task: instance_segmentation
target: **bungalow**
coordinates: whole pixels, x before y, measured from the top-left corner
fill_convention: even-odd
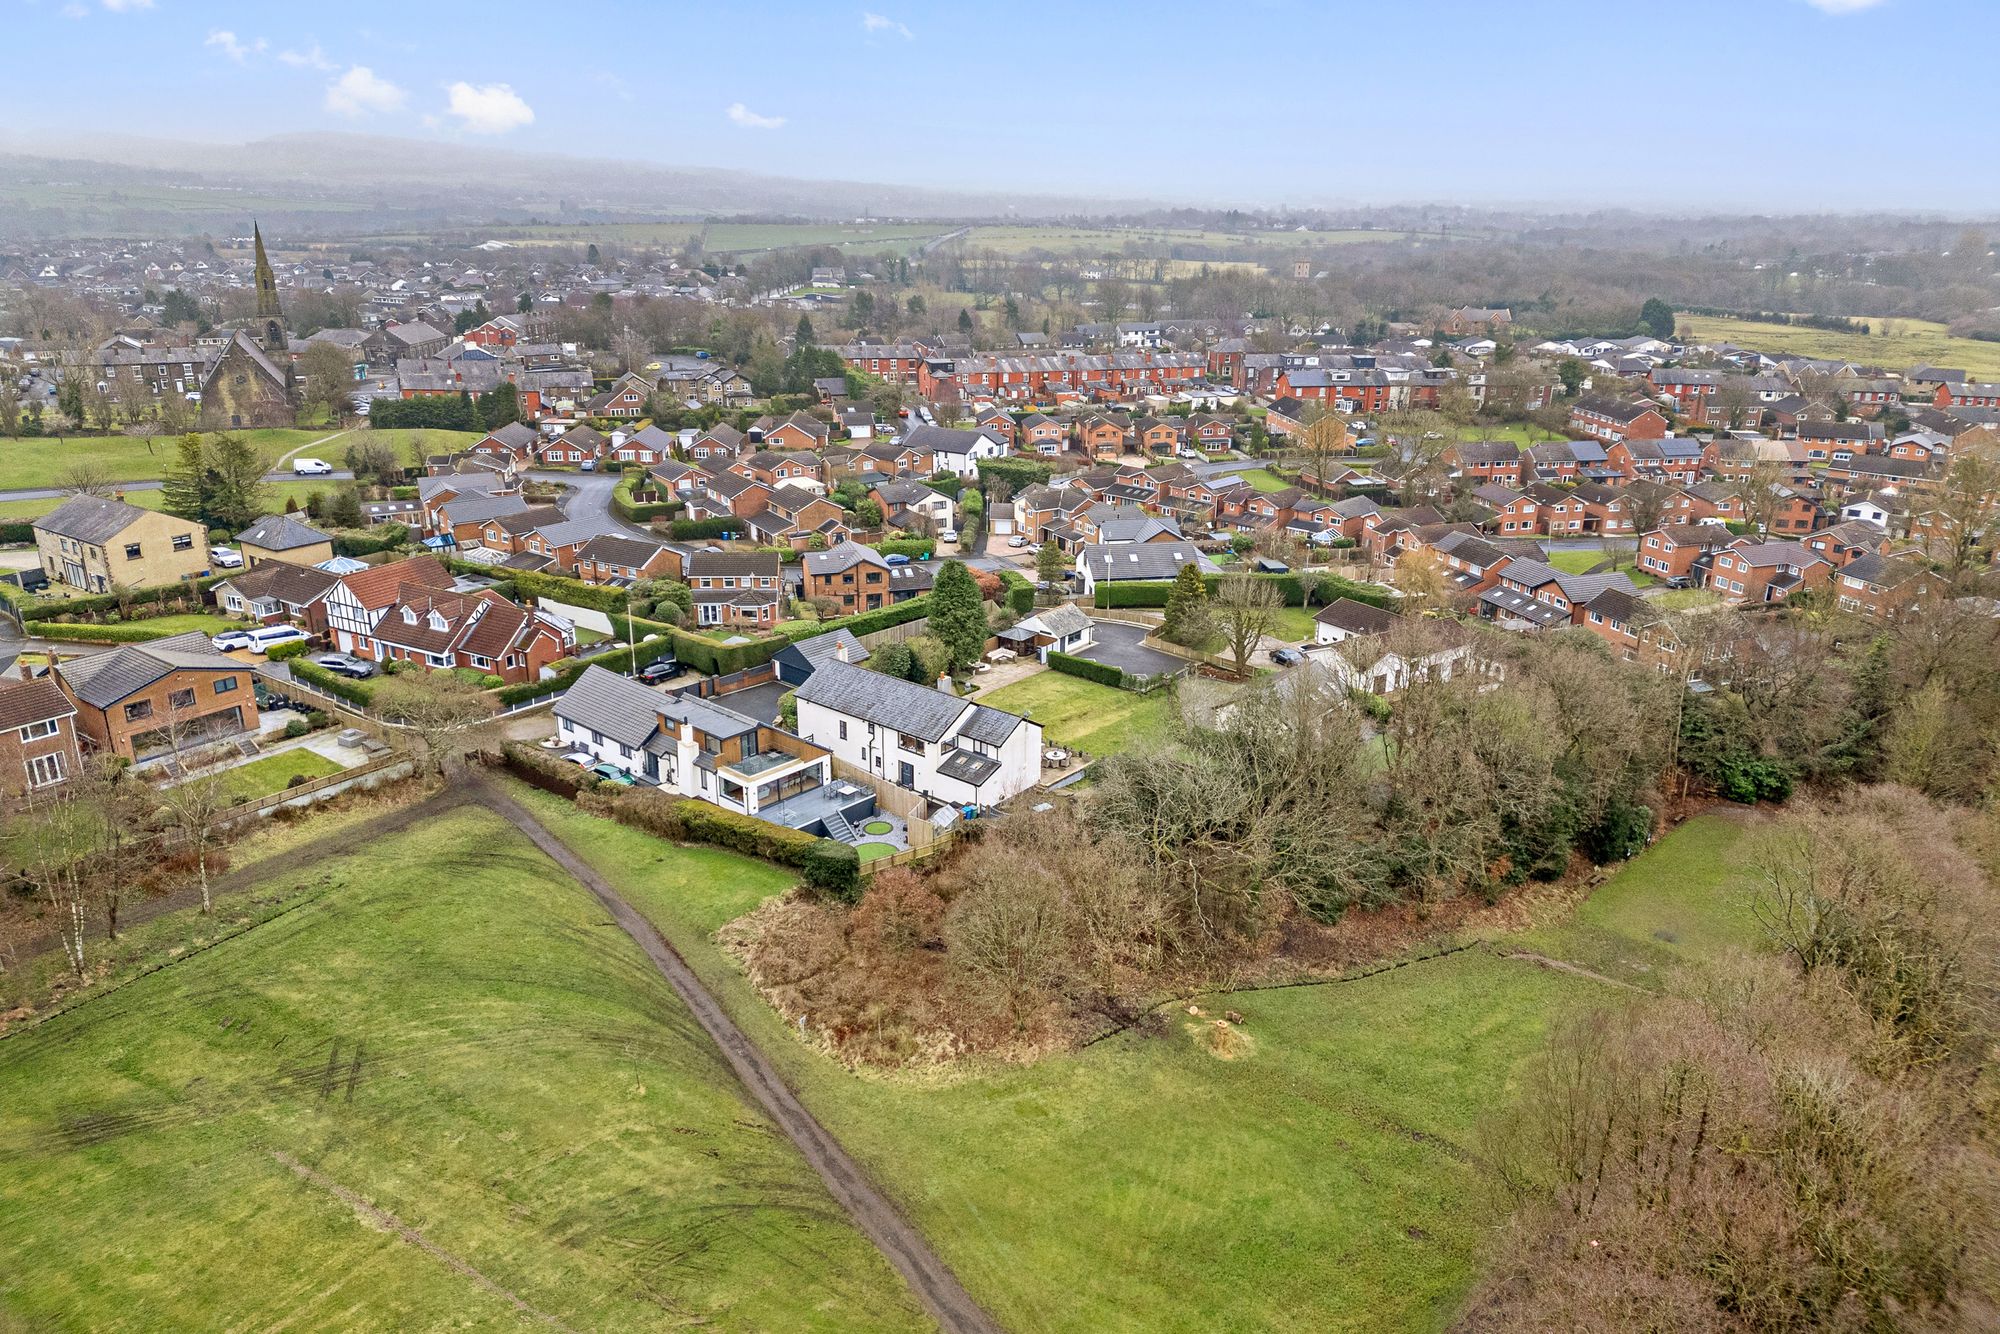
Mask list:
[[[962,699],[956,695],[836,660],[826,660],[796,692],[799,735],[809,743],[830,750],[837,759],[944,805],[990,807],[1034,786],[1040,777],[1043,746],[1041,726],[1023,717]]]
[[[1219,568],[1190,542],[1118,545],[1091,544],[1081,548],[1076,565],[1086,594],[1093,594],[1101,583],[1173,580],[1185,565],[1194,564],[1203,574],[1218,573]]]
[[[1315,614],[1315,642],[1322,644],[1340,643],[1355,637],[1384,634],[1402,620],[1395,612],[1345,597],[1339,597]]]
[[[573,625],[554,614],[524,607],[488,589],[474,594],[408,589],[377,618],[369,637],[358,646],[358,655],[380,661],[407,661],[433,669],[469,669],[514,684],[536,681],[553,663],[572,654],[576,643]]]
[[[719,424],[701,433],[686,447],[687,460],[694,462],[726,462],[735,458],[745,445],[746,439],[743,433],[725,424]]]
[[[1031,655],[1046,663],[1051,652],[1071,654],[1094,643],[1094,624],[1086,613],[1072,603],[1062,603],[1023,619],[999,635],[1002,645],[1025,655]]]

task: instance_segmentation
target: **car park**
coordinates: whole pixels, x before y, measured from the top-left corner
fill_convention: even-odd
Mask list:
[[[298,458],[293,461],[292,470],[295,476],[321,476],[330,475],[334,470],[329,462],[315,458]]]
[[[212,637],[211,644],[217,651],[226,652],[244,649],[250,647],[250,631],[245,629],[226,630]]]
[[[209,551],[210,562],[217,567],[230,569],[241,568],[244,564],[244,558],[238,551],[224,546],[212,546]]]
[[[374,676],[376,668],[372,662],[343,653],[330,652],[311,656],[309,661],[329,671],[355,679],[364,679]]]

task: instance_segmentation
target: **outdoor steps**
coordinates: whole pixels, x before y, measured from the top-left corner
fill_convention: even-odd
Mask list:
[[[851,844],[859,841],[860,834],[838,810],[828,813],[824,821],[828,837],[838,841]]]

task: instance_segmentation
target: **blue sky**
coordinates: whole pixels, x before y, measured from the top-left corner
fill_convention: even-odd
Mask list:
[[[1980,147],[2000,126],[1988,90],[2000,16],[1995,0],[1249,0],[1239,3],[775,4],[658,2],[249,4],[170,0],[0,0],[0,29],[11,38],[3,106],[15,135],[109,132],[227,141],[289,131],[346,130],[801,176],[1241,204],[1419,202],[1725,207],[1773,210],[2000,210],[2000,173],[1947,174],[1951,146]]]

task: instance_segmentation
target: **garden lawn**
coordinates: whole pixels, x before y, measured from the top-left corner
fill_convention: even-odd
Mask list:
[[[1127,748],[1141,741],[1165,735],[1173,710],[1172,689],[1162,689],[1143,695],[1050,670],[977,697],[977,703],[1028,716],[1043,726],[1046,741],[1079,748],[1095,756]]]
[[[1312,607],[1298,607],[1282,606],[1275,610],[1270,636],[1288,643],[1305,643],[1315,639],[1316,627],[1315,616],[1324,609],[1324,604]]]
[[[221,777],[220,787],[231,804],[253,801],[285,789],[296,775],[316,779],[341,772],[344,766],[311,750],[298,748],[278,754],[266,756],[225,771]]]
[[[346,482],[322,480],[289,480],[263,484],[263,497],[267,510],[283,513],[287,500],[295,500],[302,509],[313,491],[328,495],[351,484]],[[66,495],[38,498],[0,501],[0,522],[25,522],[51,512],[67,499]],[[124,501],[142,509],[157,510],[163,507],[164,491],[155,488],[125,490],[122,495]]]
[[[553,1324],[575,1329],[917,1329],[927,1327],[895,1273],[848,1223],[786,1140],[752,1107],[681,1003],[597,903],[499,818],[469,806],[269,877],[272,893],[313,885],[292,910],[0,1042],[0,1325],[121,1331],[171,1328],[448,1329]],[[383,1211],[453,1259],[425,1251],[363,1208]]]
[[[1264,493],[1273,493],[1289,489],[1294,485],[1267,469],[1254,469],[1234,475],[1239,477],[1254,490]]]
[[[1240,1010],[1249,1049],[1230,1061],[1209,1054],[1192,1019],[1171,1007],[1157,1035],[1122,1034],[1070,1055],[970,1072],[960,1079],[903,1081],[856,1077],[799,1042],[713,943],[715,929],[744,908],[744,886],[683,864],[688,852],[583,813],[564,800],[517,787],[522,799],[653,919],[755,1039],[780,1062],[817,1115],[867,1165],[1005,1328],[1044,1330],[1215,1330],[1442,1329],[1457,1311],[1504,1206],[1474,1158],[1480,1117],[1506,1100],[1524,1061],[1539,1048],[1552,1018],[1571,1005],[1609,994],[1600,983],[1471,950],[1347,983],[1202,998],[1209,1014]]]

